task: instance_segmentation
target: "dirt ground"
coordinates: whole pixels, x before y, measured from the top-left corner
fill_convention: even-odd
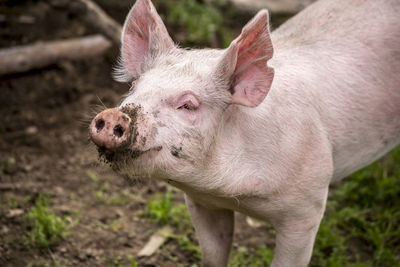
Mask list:
[[[0,195],[2,203],[0,207],[0,266],[44,266],[59,262],[66,266],[114,266],[117,258],[120,264],[129,264],[126,255],[133,255],[140,266],[170,266],[199,264],[198,259],[180,247],[176,240],[170,240],[152,256],[137,258],[137,253],[159,227],[140,215],[143,211],[147,201],[158,192],[166,192],[167,185],[149,181],[132,185],[97,161],[97,152],[88,139],[88,120],[98,105],[114,107],[128,90],[128,85],[114,82],[111,77],[112,68],[118,55],[118,47],[113,47],[105,55],[85,61],[63,63],[43,69],[0,78]],[[7,14],[0,19],[0,48],[42,41],[89,35],[97,32],[79,18],[79,10],[61,8],[63,0],[43,1],[14,1],[0,1],[0,14]],[[22,240],[28,229],[25,217],[40,193],[49,195],[52,209],[58,214],[78,221],[68,238],[57,245],[42,249],[27,247]],[[254,228],[248,226],[243,215],[237,215],[234,248],[245,247],[251,250],[260,245],[273,246],[273,241],[265,226]],[[102,5],[110,15],[122,23],[133,1],[101,1]],[[175,198],[182,203],[182,193],[175,191]],[[35,21],[23,20],[23,16],[31,17]],[[94,175],[98,178],[99,182],[89,178]],[[113,202],[109,199],[121,199]],[[196,243],[195,237],[191,238]]]

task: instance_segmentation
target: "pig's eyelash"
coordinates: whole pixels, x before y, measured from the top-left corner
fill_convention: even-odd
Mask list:
[[[177,109],[182,110],[193,111],[197,109],[199,107],[197,106],[193,103],[191,103],[193,102],[189,100],[185,102],[182,105],[177,108]]]
[[[178,109],[182,109],[191,110],[189,111],[194,110],[196,109],[196,108],[189,104],[185,103],[185,104],[179,107]]]

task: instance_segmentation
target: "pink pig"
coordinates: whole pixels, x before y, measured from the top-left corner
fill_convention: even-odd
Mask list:
[[[150,0],[137,0],[125,22],[122,38],[122,54],[117,79],[123,81],[132,81],[131,91],[118,108],[106,110],[96,116],[90,125],[90,135],[100,152],[111,164],[114,169],[129,176],[145,176],[165,181],[184,191],[189,212],[199,239],[204,266],[226,266],[232,240],[234,210],[270,222],[276,230],[276,246],[272,267],[305,266],[309,263],[315,238],[325,207],[329,184],[346,176],[379,158],[400,143],[400,0],[377,1],[373,0],[319,0],[291,19],[271,34],[269,30],[269,18],[267,10],[261,10],[243,29],[241,34],[225,50],[209,49],[180,49],[175,45]]]

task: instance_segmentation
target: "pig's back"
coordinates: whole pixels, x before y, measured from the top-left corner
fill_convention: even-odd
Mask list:
[[[334,180],[339,179],[372,162],[400,143],[400,1],[320,0],[290,20],[273,33],[273,42],[275,49],[274,59],[271,63],[275,68],[277,82],[271,93],[287,95],[290,102],[297,102],[315,109],[332,145],[334,169]],[[285,88],[275,88],[286,83]]]

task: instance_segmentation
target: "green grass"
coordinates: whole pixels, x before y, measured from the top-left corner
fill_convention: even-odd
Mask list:
[[[311,266],[328,266],[332,267],[339,266],[400,266],[400,148],[397,148],[383,159],[355,173],[344,180],[334,192],[332,197],[328,200],[326,212],[321,224],[316,240]]]
[[[111,205],[124,205],[132,201],[133,197],[132,196],[128,190],[124,190],[120,192],[118,192],[108,193],[109,189],[109,186],[108,182],[104,182],[95,192],[95,197],[96,201],[100,204]]]
[[[87,169],[86,174],[93,182],[97,184],[98,182],[99,184],[99,179],[95,173],[89,170],[88,171]]]
[[[113,192],[110,190],[110,186],[108,182],[101,179],[94,173],[90,171],[87,171],[86,174],[93,182],[96,188],[94,194],[96,200],[99,204],[108,205],[115,205],[119,206],[127,204],[133,200],[133,196],[131,192],[127,189],[121,191]]]
[[[186,45],[199,45],[208,46],[211,44],[216,42],[223,47],[227,47],[232,39],[232,34],[230,29],[225,26],[224,21],[228,17],[222,12],[223,8],[227,12],[227,8],[221,0],[214,0],[209,3],[197,0],[166,0],[157,4],[166,6],[164,19],[171,28],[179,28],[184,31],[186,36],[185,41]]]
[[[193,236],[193,229],[190,222],[190,218],[185,205],[181,203],[180,204],[176,204],[174,199],[172,190],[168,190],[165,194],[157,194],[153,199],[149,201],[145,210],[143,216],[147,217],[152,221],[160,226],[165,225],[170,225],[174,227],[176,233],[168,234],[168,238],[175,241],[180,249],[189,253],[190,255],[198,260],[200,259],[200,248],[191,240],[190,236]],[[169,251],[165,251],[165,255],[173,255]],[[170,259],[176,261],[180,260],[171,256]]]
[[[185,205],[181,203],[177,204],[174,203],[173,194],[173,190],[169,190],[164,194],[158,194],[151,200],[147,204],[147,206],[144,212],[144,216],[146,216],[154,222],[159,225],[165,225],[167,224],[178,228],[181,230],[186,230],[190,229],[190,218]]]
[[[56,259],[51,251],[52,250],[48,250],[50,258],[50,261],[48,262],[41,260],[40,259],[36,261],[27,263],[25,266],[26,267],[64,267],[66,266],[64,263],[57,260]]]
[[[0,195],[0,207],[8,209],[12,209],[20,207],[20,204],[15,197],[11,196],[12,197],[3,196],[5,195]]]
[[[111,263],[106,265],[106,266],[111,267],[136,267],[138,266],[133,256],[129,255],[125,257],[127,258],[126,259],[122,256],[118,256],[112,259],[111,258]],[[126,262],[127,261],[130,263],[127,265],[122,262]]]
[[[229,265],[229,267],[240,267],[244,266],[253,267],[258,267],[269,266],[272,261],[273,255],[273,250],[269,248],[265,248],[264,246],[259,246],[254,252],[250,252],[245,248],[240,248],[236,251],[233,252],[231,258]]]
[[[26,220],[30,228],[24,240],[26,244],[32,247],[48,247],[58,243],[69,235],[69,231],[72,226],[78,222],[70,222],[64,217],[57,216],[54,212],[50,210],[49,205],[49,198],[44,195],[40,195],[35,204],[27,214],[26,216]]]

